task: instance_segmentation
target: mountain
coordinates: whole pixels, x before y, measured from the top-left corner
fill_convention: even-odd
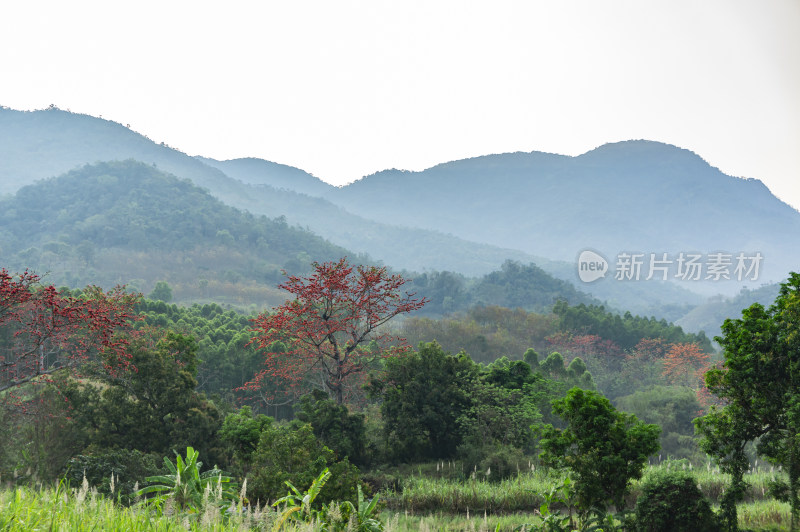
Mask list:
[[[232,198],[229,194],[226,201],[255,213],[279,214],[285,216],[288,222],[305,227],[331,241],[360,253],[364,253],[396,268],[418,271],[435,270],[452,271],[474,276],[485,274],[498,269],[505,260],[525,262],[541,262],[541,259],[517,250],[500,248],[487,244],[476,243],[431,229],[417,229],[387,224],[355,215],[325,199],[306,194],[311,189],[323,190],[327,195],[336,187],[314,184],[317,179],[301,170],[257,159],[240,159],[224,161],[202,158],[203,162],[242,182],[251,184],[245,193]]]
[[[83,165],[103,161],[134,159],[152,165],[177,176],[190,179],[201,187],[220,189],[235,186],[236,182],[221,172],[164,144],[159,144],[119,123],[53,108],[40,111],[19,111],[0,107],[0,195],[14,193],[20,188],[37,180],[56,176]]]
[[[224,161],[218,161],[207,157],[196,156],[195,158],[207,165],[222,170],[225,174],[246,184],[259,185],[267,185],[276,189],[290,190],[303,194],[322,197],[332,191],[335,187],[298,168],[256,158],[243,158]]]
[[[743,288],[739,293],[732,297],[719,296],[713,297],[703,304],[696,307],[678,320],[676,324],[689,331],[704,330],[710,338],[721,335],[721,326],[725,319],[741,319],[742,311],[755,303],[759,303],[765,307],[772,305],[779,294],[780,288],[780,283],[774,283],[763,285],[754,289]]]
[[[286,297],[274,287],[284,279],[282,268],[294,273],[308,273],[311,261],[331,261],[352,253],[304,230],[288,226],[283,220],[252,215],[224,204],[191,182],[167,174],[148,164],[129,160],[87,165],[63,175],[23,187],[15,195],[0,199],[0,254],[3,266],[14,272],[30,267],[41,273],[48,272],[48,282],[73,286],[128,284],[137,290],[148,291],[160,280],[166,280],[172,287],[178,300],[186,301],[210,299],[240,305],[282,302]]]
[[[387,170],[340,188],[331,187],[303,170],[258,159],[223,161],[189,156],[166,145],[156,143],[121,124],[55,109],[27,113],[0,107],[0,193],[10,194],[24,185],[97,161],[135,159],[197,184],[228,205],[273,218],[282,217],[287,225],[306,228],[355,254],[367,255],[397,269],[421,272],[447,271],[479,277],[498,270],[506,260],[535,265],[615,308],[676,321],[703,300],[695,291],[735,293],[741,283],[621,282],[613,280],[614,260],[620,250],[656,253],[760,251],[765,258],[759,282],[781,279],[798,264],[798,213],[775,198],[759,181],[727,177],[691,152],[656,142],[634,141],[607,145],[575,158],[537,152],[493,155],[442,164],[421,172]],[[611,271],[606,278],[587,285],[578,281],[575,262],[578,252],[588,247],[599,251],[609,259]]]
[[[204,162],[243,182],[277,185],[295,190],[282,189],[265,194],[256,187],[248,196],[238,197],[233,203],[254,212],[280,213],[286,215],[288,221],[307,227],[329,240],[350,249],[376,257],[397,268],[419,271],[434,270],[455,272],[475,276],[487,275],[497,270],[500,263],[509,260],[525,264],[534,263],[547,273],[559,279],[573,283],[577,282],[574,262],[556,261],[511,249],[476,243],[434,231],[385,224],[354,215],[342,208],[320,197],[311,197],[297,192],[310,190],[309,184],[328,195],[336,193],[337,189],[329,185],[319,186],[314,184],[317,179],[301,170],[256,159],[240,159],[224,161],[202,158]],[[702,296],[671,283],[617,283],[599,282],[591,285],[582,285],[578,288],[613,307],[648,316],[654,315],[672,321],[681,317],[689,310],[703,301]],[[519,306],[530,310],[541,307],[530,302]]]
[[[22,188],[14,195],[0,199],[0,254],[3,266],[14,272],[28,268],[47,273],[48,283],[76,287],[94,283],[107,287],[122,283],[147,294],[160,280],[168,281],[177,302],[214,301],[240,306],[276,305],[284,300],[286,295],[274,287],[285,279],[282,269],[292,274],[309,274],[312,261],[323,262],[350,255],[355,263],[369,261],[302,229],[289,226],[282,218],[270,219],[228,206],[188,180],[177,178],[145,163],[131,160],[95,163]],[[419,274],[404,272],[412,281],[407,288],[431,299],[426,314],[463,311],[476,304],[513,306],[545,312],[559,299],[573,304],[597,302],[568,283],[554,278],[538,267],[507,261],[500,270],[472,280],[446,272]]]
[[[288,224],[301,226],[359,254],[366,254],[396,268],[420,271],[429,270],[449,270],[471,275],[482,275],[498,269],[507,258],[528,263],[537,259],[525,252],[472,242],[433,230],[410,230],[357,216],[326,200],[309,193],[328,193],[334,188],[305,172],[288,166],[257,159],[242,159],[222,162],[200,157],[191,157],[166,145],[157,143],[116,122],[56,109],[29,112],[0,108],[0,195],[14,192],[22,186],[41,179],[59,175],[81,165],[102,161],[133,159],[144,162],[179,177],[189,179],[229,205],[271,217],[284,216]]]
[[[673,257],[680,252],[761,253],[764,258],[761,281],[778,280],[800,265],[800,213],[774,197],[761,181],[727,176],[688,150],[652,141],[631,141],[605,145],[575,158],[538,152],[492,155],[442,164],[421,172],[390,170],[373,174],[330,193],[326,197],[353,213],[369,218],[379,218],[387,223],[422,228],[435,227],[456,236],[573,263],[581,250],[590,248],[601,251],[611,261],[619,252],[668,253]]]

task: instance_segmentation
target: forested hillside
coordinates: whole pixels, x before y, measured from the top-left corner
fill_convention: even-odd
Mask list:
[[[412,230],[357,216],[322,198],[306,195],[333,188],[301,170],[262,160],[243,160],[224,162],[190,156],[163,143],[158,143],[118,123],[54,108],[30,113],[0,107],[0,195],[14,192],[22,186],[38,180],[60,175],[82,165],[104,161],[133,159],[153,165],[180,178],[189,179],[229,205],[271,218],[285,216],[288,224],[307,228],[336,244],[358,253],[364,253],[396,268],[450,270],[471,275],[479,275],[497,269],[506,258],[529,262],[535,257],[520,251],[481,244],[433,230]]]
[[[254,216],[226,205],[192,183],[161,172],[154,166],[132,161],[90,164],[65,175],[22,188],[16,195],[0,200],[0,243],[6,267],[47,272],[49,281],[75,287],[90,283],[109,285],[128,283],[132,289],[149,292],[158,280],[168,281],[178,299],[185,301],[194,299],[223,301],[241,305],[281,301],[275,286],[283,277],[282,268],[294,273],[307,271],[312,261],[331,260],[351,253],[303,230],[288,226],[285,220]]]

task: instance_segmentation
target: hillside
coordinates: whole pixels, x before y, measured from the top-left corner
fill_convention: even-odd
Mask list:
[[[763,270],[754,285],[780,278],[800,263],[800,214],[773,197],[759,181],[727,177],[689,151],[654,142],[636,141],[606,145],[581,156],[571,157],[534,152],[487,156],[441,164],[423,172],[384,171],[338,189],[297,168],[252,158],[222,161],[188,155],[140,135],[121,124],[55,109],[25,113],[0,107],[0,194],[95,161],[135,159],[195,183],[228,205],[271,218],[283,216],[287,225],[305,228],[356,254],[364,254],[395,269],[430,273],[445,271],[477,278],[499,269],[507,259],[523,264],[534,263],[549,274],[569,282],[613,308],[676,321],[703,301],[700,293],[737,293],[741,283],[709,283],[615,282],[612,276],[588,285],[577,280],[574,261],[579,251],[588,247],[602,251],[611,263],[619,250],[660,253],[760,251],[764,257]]]
[[[47,274],[51,283],[79,286],[91,283],[107,285],[126,283],[139,290],[150,291],[157,280],[165,280],[174,288],[176,300],[212,299],[241,305],[253,303],[261,307],[267,299],[274,303],[284,300],[274,287],[283,278],[281,268],[296,273],[306,271],[311,261],[326,261],[353,254],[301,229],[288,226],[284,220],[251,215],[226,205],[192,183],[164,173],[151,165],[130,161],[90,164],[56,178],[50,178],[22,188],[13,196],[0,200],[0,245],[4,266],[11,270],[30,268]]]
[[[755,303],[759,303],[766,307],[770,306],[778,296],[780,285],[776,283],[772,284],[766,284],[754,289],[743,288],[739,293],[732,297],[717,296],[698,306],[679,319],[676,324],[690,331],[704,330],[710,338],[721,335],[721,326],[725,319],[740,319],[742,315],[742,310],[748,308]]]
[[[322,197],[332,191],[335,187],[300,169],[294,167],[256,158],[244,158],[225,161],[219,161],[206,157],[196,156],[195,158],[207,165],[221,170],[227,175],[244,183],[255,185],[266,185],[274,188],[293,191],[303,194]]]
[[[518,250],[503,249],[487,244],[479,244],[434,230],[411,230],[356,216],[324,199],[307,195],[328,192],[334,188],[299,169],[259,159],[244,159],[222,162],[200,157],[191,157],[164,144],[159,144],[115,122],[56,109],[31,112],[23,112],[0,107],[0,195],[13,193],[22,186],[41,179],[59,175],[76,167],[101,161],[134,159],[150,164],[179,177],[189,179],[229,205],[271,217],[285,216],[287,223],[304,227],[337,244],[359,253],[364,253],[393,267],[414,270],[451,270],[470,275],[481,275],[497,269],[507,259],[529,262],[537,258]]]
[[[297,274],[308,272],[312,261],[329,261],[347,255],[355,262],[370,261],[313,234],[287,224],[283,218],[272,219],[240,211],[217,200],[191,182],[167,174],[150,165],[130,160],[92,164],[22,188],[13,196],[0,199],[0,250],[4,267],[16,272],[28,268],[48,273],[49,282],[76,287],[92,283],[104,285],[126,284],[147,294],[160,279],[169,282],[178,301],[218,301],[241,306],[254,305],[258,308],[282,302],[285,296],[274,287],[285,279],[282,270]],[[547,312],[554,301],[562,299],[574,304],[597,302],[568,283],[554,278],[534,265],[523,266],[508,260],[500,270],[472,280],[448,272],[419,274],[404,272],[407,278],[414,279],[408,288],[432,300],[425,313],[436,314],[465,310],[475,304],[503,305]]]
[[[594,248],[613,258],[621,251],[649,253],[711,252],[761,252],[764,257],[762,282],[784,278],[788,271],[800,264],[800,213],[773,196],[760,180],[729,177],[712,167],[692,152],[657,142],[633,141],[605,145],[575,158],[535,152],[492,155],[442,164],[421,172],[390,170],[371,175],[328,194],[328,198],[354,213],[390,223],[421,228],[434,227],[457,236],[559,260],[572,261],[585,248]],[[378,199],[390,197],[394,200],[384,205]]]
[[[322,198],[308,196],[304,193],[312,190],[323,191],[326,195],[335,194],[336,188],[321,183],[317,178],[298,169],[257,159],[244,159],[221,161],[203,158],[204,162],[243,182],[281,186],[279,190],[257,186],[249,195],[236,198],[235,204],[254,212],[285,213],[290,223],[297,223],[340,245],[379,258],[396,268],[419,271],[434,270],[477,276],[488,275],[508,259],[525,264],[534,263],[550,275],[568,283],[577,284],[574,262],[554,260],[528,254],[515,249],[504,249],[486,244],[479,244],[436,231],[389,225],[357,216]],[[577,287],[613,307],[648,316],[653,315],[673,321],[704,300],[700,295],[672,283],[612,283],[605,281]],[[541,308],[541,298],[514,305],[531,310]],[[392,202],[381,198],[389,210]],[[579,301],[570,295],[570,301]]]

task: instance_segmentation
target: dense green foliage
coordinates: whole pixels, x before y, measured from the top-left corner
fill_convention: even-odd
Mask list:
[[[153,166],[129,160],[92,164],[20,189],[15,196],[0,199],[0,240],[7,267],[21,270],[27,267],[40,271],[50,271],[50,282],[75,286],[91,282],[103,285],[129,283],[139,290],[155,289],[156,281],[169,281],[176,299],[185,300],[224,296],[239,304],[263,300],[265,295],[275,295],[273,286],[281,277],[282,268],[297,273],[306,271],[311,260],[330,260],[348,254],[345,250],[301,229],[288,226],[285,220],[252,215],[224,204],[191,182],[164,173]]]
[[[526,265],[515,261],[505,260],[500,269],[473,279],[449,271],[426,273],[413,275],[412,288],[430,299],[425,309],[425,313],[438,315],[467,310],[475,306],[483,306],[492,305],[514,309],[519,308],[530,311],[547,312],[556,301],[562,300],[574,305],[597,302],[593,298],[578,290],[570,283],[552,276],[533,263]]]
[[[660,445],[663,456],[673,458],[685,458],[697,461],[701,456],[694,434],[693,420],[701,410],[696,394],[693,390],[683,387],[653,386],[616,399],[615,404],[619,409],[633,414],[646,423],[656,424],[661,427]]]
[[[617,411],[606,398],[595,392],[572,388],[564,398],[553,402],[554,412],[566,421],[567,427],[563,429],[547,426],[542,427],[543,438],[540,443],[542,450],[540,457],[544,463],[569,468],[575,475],[575,489],[578,508],[585,512],[603,510],[612,504],[618,511],[624,509],[624,497],[628,491],[631,480],[640,478],[649,457],[658,451],[659,426],[641,423],[634,415]]]
[[[453,456],[462,439],[458,427],[458,418],[469,405],[468,386],[477,376],[478,368],[464,353],[452,356],[443,351],[437,343],[420,345],[419,350],[406,357],[386,360],[386,378],[373,378],[370,383],[370,391],[373,397],[380,398],[384,429],[384,450],[392,459],[406,461],[434,459]]]
[[[412,316],[403,323],[401,332],[412,345],[435,340],[447,351],[455,353],[465,350],[476,362],[489,363],[501,356],[517,357],[527,349],[532,348],[541,353],[548,354],[551,346],[547,338],[558,331],[555,315],[547,314],[539,314],[518,309],[513,310],[496,306],[474,307],[463,314],[452,315],[439,319]]]
[[[64,477],[73,486],[80,486],[85,477],[89,485],[95,487],[99,493],[114,498],[118,497],[120,502],[129,504],[133,502],[137,485],[143,485],[143,479],[156,475],[160,472],[160,466],[159,459],[153,454],[146,454],[138,450],[120,449],[103,449],[86,454],[79,454],[70,459],[67,465]],[[115,492],[111,492],[111,479],[113,475]]]
[[[286,480],[297,486],[310,485],[322,469],[329,468],[332,474],[332,481],[326,484],[320,495],[320,502],[336,500],[355,500],[359,476],[359,470],[345,458],[337,461],[333,451],[326,447],[316,438],[310,425],[294,422],[287,425],[272,423],[262,429],[258,446],[252,455],[251,474],[248,490],[252,499],[257,499],[263,502],[274,501],[286,492]]]
[[[792,273],[787,282],[783,283],[775,303],[767,309],[757,303],[744,310],[740,319],[727,319],[722,326],[723,336],[716,339],[723,348],[724,366],[710,370],[706,375],[706,383],[711,393],[724,401],[724,406],[713,409],[695,422],[702,436],[701,447],[719,462],[721,468],[732,475],[732,482],[723,506],[728,528],[733,528],[737,522],[735,503],[742,498],[745,487],[742,478],[750,463],[744,449],[747,443],[755,440],[758,454],[783,467],[788,475],[787,498],[792,507],[792,530],[800,524],[800,444],[796,436],[800,433],[800,300],[800,274]]]
[[[316,437],[325,445],[333,451],[337,460],[347,459],[358,466],[365,465],[368,460],[366,431],[363,414],[351,414],[346,406],[338,404],[323,391],[317,389],[306,395],[301,397],[296,418],[303,422],[310,424]]]
[[[529,363],[501,358],[486,367],[475,363],[463,352],[452,356],[434,342],[420,345],[418,351],[406,357],[387,360],[385,375],[372,378],[369,387],[372,398],[380,398],[383,423],[383,449],[387,457],[395,462],[453,458],[459,456],[465,457],[473,468],[484,463],[495,452],[507,447],[530,451],[534,439],[530,427],[543,419],[552,420],[549,401],[563,395],[568,387],[563,381],[553,380],[533,371]]]
[[[74,410],[74,420],[87,444],[100,448],[139,450],[146,453],[169,454],[172,449],[185,448],[196,442],[199,450],[209,459],[217,459],[219,450],[215,448],[215,434],[222,420],[222,416],[217,406],[203,395],[196,392],[197,346],[193,338],[167,332],[163,337],[153,339],[145,337],[133,344],[130,361],[136,371],[125,371],[121,368],[97,380],[71,382],[62,391]]]
[[[603,306],[580,304],[576,306],[571,306],[564,301],[559,301],[553,307],[553,313],[559,317],[559,328],[564,331],[579,331],[583,334],[593,334],[612,341],[623,349],[630,349],[636,346],[643,338],[659,338],[672,343],[697,343],[705,352],[714,352],[710,340],[702,333],[684,333],[680,327],[652,317],[648,318],[633,316],[627,312],[621,316],[608,310]]]
[[[637,500],[635,511],[637,530],[644,532],[717,532],[719,526],[708,502],[698,488],[696,479],[687,473],[680,471],[657,471],[647,476],[640,485],[641,494]]]
[[[142,326],[168,328],[193,337],[197,340],[198,389],[209,394],[218,394],[224,399],[232,402],[235,398],[234,390],[245,384],[256,372],[264,359],[254,347],[248,345],[252,338],[250,330],[252,317],[233,310],[227,310],[217,304],[196,304],[189,306],[168,305],[161,301],[144,300],[137,306],[143,318]]]

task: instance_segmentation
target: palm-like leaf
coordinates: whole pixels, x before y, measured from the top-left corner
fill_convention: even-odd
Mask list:
[[[236,499],[236,494],[230,477],[223,476],[221,470],[214,468],[208,471],[199,473],[203,463],[198,461],[199,453],[191,447],[187,447],[186,460],[176,452],[176,464],[172,463],[168,458],[164,458],[165,467],[170,474],[152,476],[144,479],[148,482],[155,483],[136,492],[136,497],[156,493],[156,497],[144,501],[156,504],[159,508],[168,498],[173,498],[180,509],[195,512],[201,510],[204,504],[204,492],[213,495],[215,504],[223,504],[227,501],[232,501]]]

